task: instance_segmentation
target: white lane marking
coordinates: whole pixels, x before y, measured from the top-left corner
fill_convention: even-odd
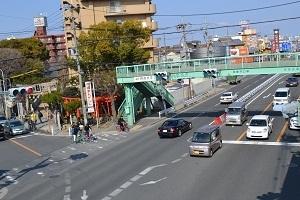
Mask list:
[[[100,140],[107,141],[112,141],[108,139],[106,139],[108,138],[99,137]]]
[[[181,155],[181,157],[185,157],[188,156],[188,153],[183,153],[185,154]]]
[[[101,199],[103,200],[111,200],[112,198],[107,196],[103,198]]]
[[[18,168],[14,168],[11,170],[15,171],[18,171]]]
[[[189,137],[187,140],[187,142],[191,142],[192,137]]]
[[[269,94],[263,97],[263,99],[268,98],[271,94],[270,92]]]
[[[68,195],[64,195],[64,199],[62,200],[71,200],[70,195],[71,194],[66,194]]]
[[[223,143],[226,144],[240,144],[253,145],[257,145],[274,146],[285,146],[296,147],[300,147],[300,143],[296,143],[280,142],[271,142],[255,141],[238,141],[232,140],[234,141],[228,140],[223,140]]]
[[[98,146],[99,150],[100,149],[104,148],[102,146]]]
[[[70,193],[71,191],[71,186],[66,186],[65,189],[65,193]]]
[[[143,176],[150,172],[153,168],[151,167],[149,167],[147,168],[141,172],[139,174]]]
[[[279,81],[279,80],[285,76],[283,76],[278,79],[277,80],[277,81],[275,81],[264,90],[258,95],[254,98],[248,103],[246,104],[249,105],[258,98],[271,87],[278,81]]]
[[[258,79],[260,80],[266,78],[264,77],[266,76],[262,76],[262,77]]]
[[[12,140],[24,138],[30,137],[35,135],[31,134],[28,134],[30,135],[25,135],[12,138],[10,139]]]
[[[178,162],[182,160],[181,158],[177,159],[176,159],[171,162],[172,164],[173,162],[173,164]]]
[[[138,175],[134,176],[134,177],[129,180],[133,182],[134,182],[140,179],[140,178],[143,176]]]
[[[88,198],[87,191],[85,190],[83,190],[83,195],[81,197],[82,200],[87,200]]]
[[[143,186],[146,185],[150,185],[155,184],[164,180],[168,178],[166,177],[160,179],[159,180],[146,182],[139,185]]]
[[[116,196],[124,190],[119,188],[115,190],[111,193],[110,194],[109,196],[115,197]]]
[[[256,83],[260,80],[257,80],[253,83]]]
[[[76,150],[76,148],[72,147],[67,147],[72,150]]]
[[[219,103],[215,104],[214,107],[215,107],[221,104]]]
[[[213,120],[209,125],[211,125],[215,122]]]
[[[61,151],[63,153],[67,153],[65,151]]]
[[[243,88],[245,89],[251,86],[252,85],[248,85]]]
[[[37,172],[38,175],[44,175],[44,173],[42,172]]]
[[[125,189],[129,187],[132,183],[133,182],[128,181],[126,182],[122,185],[121,184],[120,188]]]
[[[8,191],[9,190],[5,187],[1,189],[0,190],[0,199],[2,199],[7,195]]]
[[[279,85],[285,82],[286,81],[281,81],[279,84]]]

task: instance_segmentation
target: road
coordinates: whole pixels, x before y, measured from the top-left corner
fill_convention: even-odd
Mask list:
[[[102,150],[79,161],[71,162],[55,174],[50,172],[55,170],[54,165],[49,165],[47,158],[41,158],[35,169],[29,170],[18,179],[18,184],[7,184],[8,193],[4,199],[54,199],[99,199],[108,200],[112,199],[121,200],[141,199],[145,200],[160,199],[166,200],[183,199],[191,200],[202,199],[210,199],[214,200],[223,199],[237,200],[244,199],[296,199],[300,194],[296,182],[300,177],[298,170],[300,165],[299,154],[299,132],[287,130],[286,122],[277,112],[273,112],[271,107],[272,95],[278,87],[284,86],[285,77],[281,76],[272,85],[261,92],[251,103],[248,108],[251,116],[261,113],[270,114],[274,119],[274,130],[269,140],[259,142],[246,140],[245,135],[246,125],[238,126],[221,126],[224,143],[223,148],[216,152],[212,158],[201,158],[189,157],[188,152],[189,141],[193,131],[189,131],[179,138],[161,139],[157,136],[156,129],[160,124],[155,125],[119,142],[102,149]],[[193,122],[194,130],[203,125],[208,124],[217,116],[225,111],[226,105],[218,104],[220,95],[216,96],[183,112],[178,116]],[[241,96],[263,82],[271,76],[253,76],[230,90],[237,93]],[[297,98],[300,93],[300,87],[291,89],[293,98]],[[36,176],[37,170],[43,169],[43,176]]]

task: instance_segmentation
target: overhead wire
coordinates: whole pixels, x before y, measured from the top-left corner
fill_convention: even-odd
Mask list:
[[[185,17],[200,16],[204,16],[219,15],[232,14],[236,13],[249,12],[262,10],[274,8],[286,6],[300,3],[300,1],[298,0],[299,1],[295,1],[279,4],[273,5],[260,7],[247,9],[236,10],[228,11],[219,12],[203,13],[185,14],[158,14],[154,16],[161,17]]]

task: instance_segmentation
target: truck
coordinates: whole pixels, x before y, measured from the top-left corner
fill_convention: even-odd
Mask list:
[[[232,76],[227,76],[226,79],[228,84],[236,84],[241,82],[241,76],[237,76],[236,75]]]

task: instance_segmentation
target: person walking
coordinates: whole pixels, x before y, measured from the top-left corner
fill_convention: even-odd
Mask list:
[[[74,144],[76,141],[77,143],[77,136],[79,131],[79,127],[74,123],[72,125],[71,131],[73,139]]]
[[[34,112],[33,111],[30,117],[31,123],[31,128],[32,130],[36,130],[36,128],[37,118],[38,118],[36,113]]]

